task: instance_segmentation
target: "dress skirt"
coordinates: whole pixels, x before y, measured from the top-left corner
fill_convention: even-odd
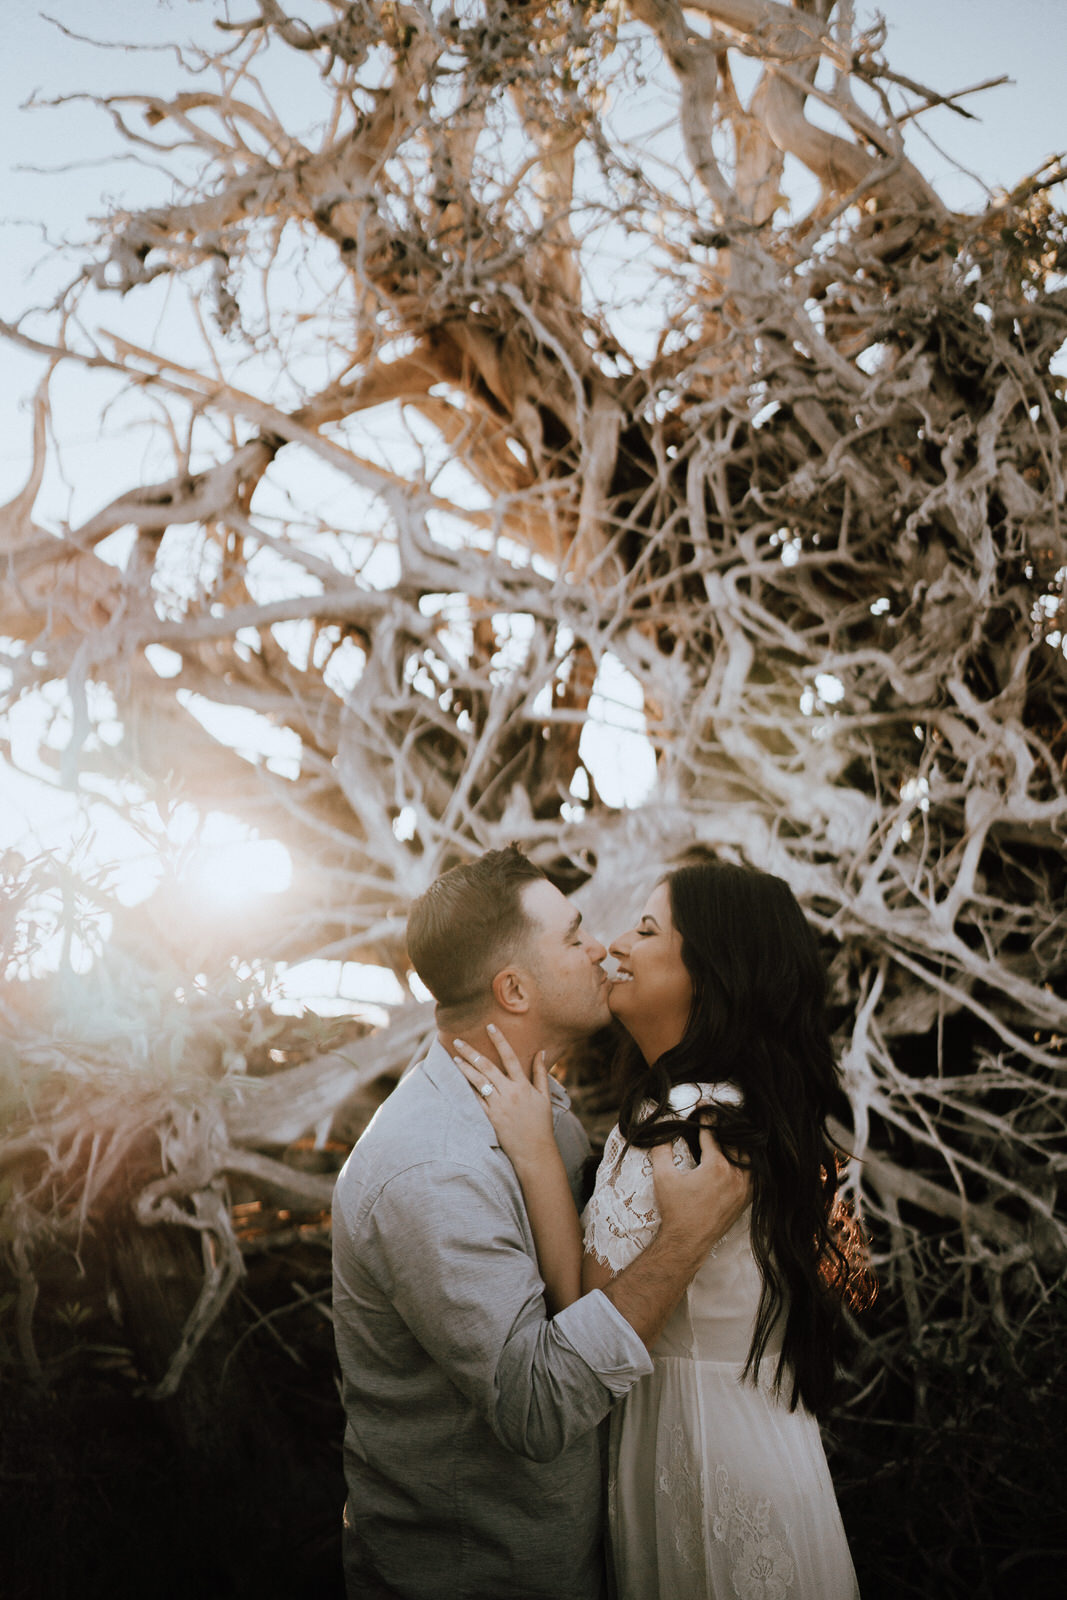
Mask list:
[[[858,1600],[858,1587],[816,1419],[804,1409],[788,1410],[789,1374],[783,1383],[784,1399],[774,1393],[773,1380],[782,1347],[781,1319],[771,1331],[757,1382],[742,1378],[763,1287],[751,1245],[750,1212],[746,1211],[710,1252],[652,1349],[655,1370],[637,1383],[611,1413],[608,1488],[609,1531],[616,1600]],[[617,1127],[607,1141],[592,1198],[583,1217],[586,1249],[614,1273],[624,1269],[659,1231],[651,1162],[646,1151],[625,1144]],[[729,1084],[680,1085],[671,1094],[672,1109],[684,1115],[693,1104],[719,1103],[735,1092]],[[678,1140],[673,1150],[676,1166],[693,1165],[685,1144]]]
[[[858,1600],[858,1588],[816,1420],[803,1408],[791,1413],[769,1386],[740,1383],[737,1363],[657,1356],[654,1372],[640,1381],[611,1413],[608,1492],[611,1559],[617,1600]]]

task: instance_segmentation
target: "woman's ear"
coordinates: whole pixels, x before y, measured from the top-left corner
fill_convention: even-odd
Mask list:
[[[527,982],[520,970],[510,967],[501,970],[493,979],[491,987],[494,999],[502,1010],[513,1015],[525,1014],[530,1008],[530,996]]]

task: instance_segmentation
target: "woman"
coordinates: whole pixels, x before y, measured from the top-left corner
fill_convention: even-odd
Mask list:
[[[550,1310],[610,1281],[658,1231],[650,1149],[670,1141],[676,1165],[692,1165],[696,1123],[710,1123],[723,1150],[752,1171],[752,1205],[713,1249],[653,1349],[654,1369],[612,1412],[609,1454],[609,1529],[618,1600],[853,1600],[859,1593],[814,1414],[828,1399],[834,1369],[833,1340],[843,1299],[858,1300],[869,1281],[851,1262],[847,1222],[835,1204],[838,1165],[824,1122],[838,1080],[824,1017],[825,977],[814,936],[785,882],[755,869],[719,863],[682,866],[655,887],[636,926],[610,946],[618,965],[608,1003],[636,1046],[621,1108],[584,1215],[584,1260],[543,1129],[544,1062],[535,1063],[533,1090],[502,1039],[496,1039],[505,1071],[463,1046],[456,1059],[472,1083],[501,1089],[482,1100],[524,1186]]]

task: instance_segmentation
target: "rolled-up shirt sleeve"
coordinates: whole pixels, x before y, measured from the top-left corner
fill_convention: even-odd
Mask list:
[[[594,1290],[551,1319],[546,1316],[543,1289],[514,1199],[484,1171],[443,1161],[422,1163],[392,1176],[375,1198],[368,1221],[369,1256],[363,1261],[420,1345],[463,1394],[506,1447],[530,1460],[549,1462],[601,1420],[613,1402],[653,1367],[642,1341],[606,1296]]]

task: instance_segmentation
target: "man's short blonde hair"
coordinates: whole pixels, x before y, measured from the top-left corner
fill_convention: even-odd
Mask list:
[[[413,968],[443,1011],[469,1010],[489,1002],[493,977],[514,959],[533,926],[522,905],[522,892],[526,885],[547,877],[514,843],[444,872],[411,906],[407,924],[407,951]]]

